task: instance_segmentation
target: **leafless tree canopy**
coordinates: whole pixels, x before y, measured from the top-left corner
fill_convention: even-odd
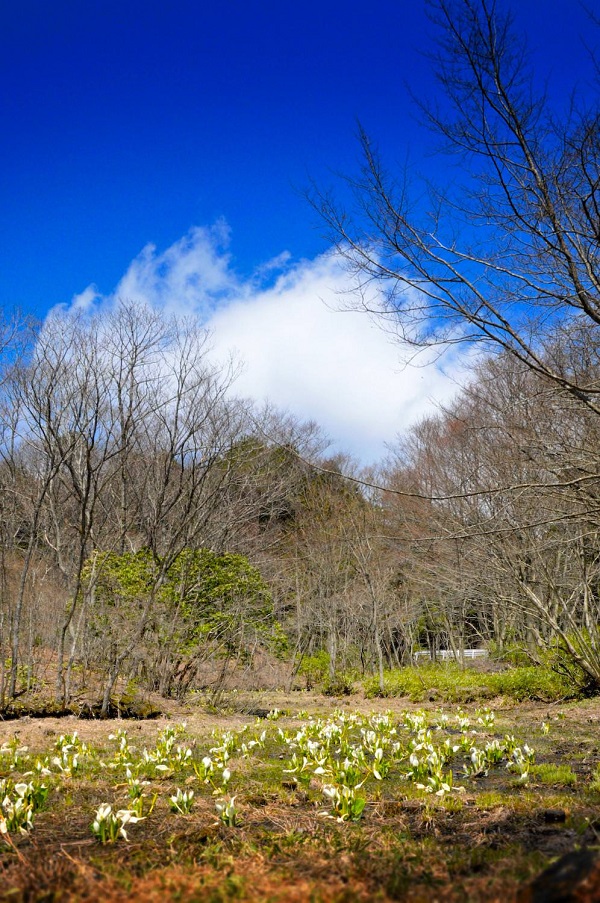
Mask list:
[[[347,178],[355,203],[342,209],[331,192],[314,191],[311,199],[329,227],[328,233],[356,276],[359,302],[396,327],[403,340],[420,347],[451,342],[480,342],[488,349],[502,348],[539,374],[544,375],[598,412],[600,387],[588,372],[575,373],[553,350],[557,329],[596,329],[600,322],[599,189],[600,110],[596,96],[573,99],[567,110],[559,110],[533,76],[524,42],[505,7],[490,0],[438,0],[429,4],[438,46],[432,57],[443,102],[419,98],[423,119],[439,138],[440,152],[448,163],[445,185],[387,168],[371,137],[361,130],[362,172]],[[384,293],[384,307],[372,306],[373,284]]]

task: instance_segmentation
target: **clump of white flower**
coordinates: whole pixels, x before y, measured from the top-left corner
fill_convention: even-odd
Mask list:
[[[130,824],[134,824],[138,822],[142,819],[131,810],[120,810],[115,813],[109,804],[102,804],[97,810],[94,821],[91,826],[91,830],[94,836],[102,843],[115,842],[120,836],[127,842],[128,836],[125,827]]]

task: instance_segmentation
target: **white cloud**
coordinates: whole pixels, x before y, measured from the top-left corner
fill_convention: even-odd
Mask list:
[[[383,457],[385,444],[439,402],[447,401],[457,390],[456,380],[464,373],[464,360],[456,352],[429,366],[401,366],[398,346],[363,313],[340,311],[340,295],[350,284],[340,262],[332,254],[294,264],[285,253],[257,270],[254,279],[242,280],[235,274],[228,248],[228,229],[221,224],[211,229],[195,228],[161,254],[149,244],[132,263],[112,294],[103,298],[93,285],[72,300],[77,307],[110,303],[116,298],[136,300],[170,312],[199,315],[213,334],[213,353],[224,360],[234,349],[246,364],[235,386],[237,394],[261,401],[266,399],[304,419],[316,419],[331,438],[336,449],[348,451],[366,464]],[[272,283],[264,287],[265,277]]]
[[[231,297],[243,295],[245,288],[235,276],[227,249],[229,242],[229,230],[223,222],[209,229],[197,227],[159,254],[154,245],[148,244],[132,262],[114,292],[114,296],[127,300],[144,301],[154,307],[176,312],[194,313],[206,319],[217,304],[225,302]]]

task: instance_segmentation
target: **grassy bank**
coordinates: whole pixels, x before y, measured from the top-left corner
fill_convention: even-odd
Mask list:
[[[454,703],[464,703],[489,700],[501,696],[517,701],[529,699],[548,702],[576,698],[581,692],[571,677],[541,666],[520,666],[501,671],[483,671],[469,667],[462,669],[454,663],[443,663],[404,668],[385,672],[383,691],[377,678],[371,678],[363,684],[367,698],[407,698],[414,702],[439,700]]]

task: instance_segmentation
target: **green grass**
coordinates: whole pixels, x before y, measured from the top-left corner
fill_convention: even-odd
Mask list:
[[[367,698],[382,697],[406,697],[416,702],[423,701],[434,695],[436,700],[462,704],[492,699],[500,695],[519,701],[530,700],[554,701],[566,698],[573,698],[576,694],[574,686],[566,678],[547,668],[536,666],[516,667],[500,672],[482,672],[473,668],[461,669],[456,663],[440,663],[406,668],[385,672],[383,693],[380,688],[378,679],[370,678],[363,683]]]
[[[506,795],[499,792],[489,791],[484,791],[477,794],[476,801],[478,809],[485,810],[497,808],[506,805]]]
[[[595,794],[600,794],[600,763],[596,768],[593,774],[589,789]]]
[[[544,763],[530,766],[530,775],[533,782],[550,785],[554,785],[571,786],[577,783],[577,777],[569,765],[561,764]]]

